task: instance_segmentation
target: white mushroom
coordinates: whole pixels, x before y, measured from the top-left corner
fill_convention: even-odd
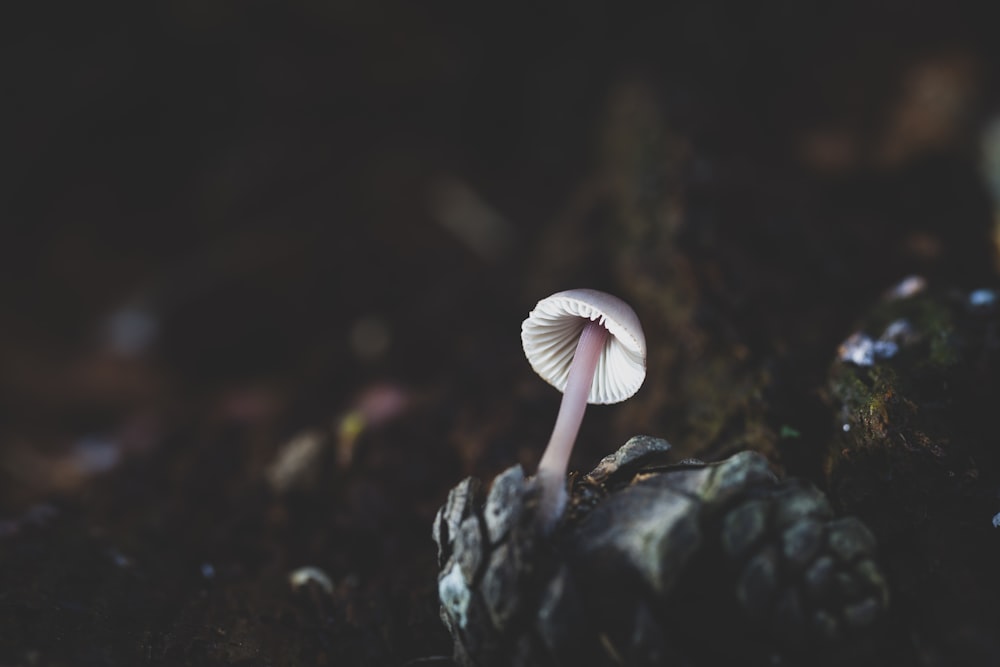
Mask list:
[[[564,511],[568,497],[565,482],[569,459],[587,403],[609,404],[626,400],[638,390],[645,377],[646,344],[641,326],[634,310],[622,300],[606,293],[587,288],[560,292],[538,302],[522,325],[522,341],[525,353],[533,369],[545,380],[564,393],[552,435],[540,462],[537,475],[541,488],[539,517],[545,531],[550,531]]]

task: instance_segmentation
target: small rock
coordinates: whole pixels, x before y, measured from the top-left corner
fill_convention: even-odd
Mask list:
[[[296,569],[289,574],[289,584],[293,590],[298,590],[309,585],[317,585],[325,594],[332,595],[334,592],[334,587],[331,579],[324,571],[317,567],[311,566],[305,566]]]

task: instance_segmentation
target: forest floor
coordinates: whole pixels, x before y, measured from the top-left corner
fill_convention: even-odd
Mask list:
[[[37,27],[6,45],[15,118],[9,120],[0,267],[0,665],[194,665],[449,664],[452,643],[439,618],[432,518],[452,486],[470,474],[487,480],[513,463],[535,466],[557,410],[559,395],[534,374],[520,352],[520,323],[537,300],[561,289],[589,286],[621,295],[647,324],[650,375],[633,402],[589,411],[573,465],[585,471],[636,433],[665,437],[678,455],[715,460],[746,447],[762,451],[780,471],[827,486],[828,450],[841,423],[827,375],[839,347],[886,290],[915,274],[941,290],[996,286],[994,224],[1000,140],[984,141],[988,121],[1000,111],[1000,49],[988,20],[963,4],[939,3],[918,14],[905,3],[846,3],[817,21],[808,7],[730,8],[723,2],[679,3],[642,16],[584,1],[571,13],[473,9],[459,3],[418,3],[387,10],[302,3],[272,11],[176,1],[159,7],[78,8],[30,18]],[[959,655],[996,656],[992,638],[951,636],[909,647],[926,664],[941,664],[956,645],[981,647]]]

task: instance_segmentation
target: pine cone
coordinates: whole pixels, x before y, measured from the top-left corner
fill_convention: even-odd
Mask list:
[[[795,479],[779,481],[761,455],[747,451],[715,464],[653,465],[670,447],[662,440],[638,436],[575,482],[571,508],[554,534],[544,538],[536,528],[534,509],[537,490],[517,465],[497,477],[484,501],[479,483],[470,477],[453,489],[433,524],[439,553],[442,617],[455,641],[455,659],[463,665],[622,664],[697,665],[738,657],[746,664],[765,661],[777,654],[798,655],[819,643],[829,644],[873,625],[887,606],[887,587],[873,559],[875,542],[863,524],[852,518],[834,520],[827,499],[813,486]]]

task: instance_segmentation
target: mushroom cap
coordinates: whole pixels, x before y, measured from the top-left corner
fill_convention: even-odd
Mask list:
[[[521,333],[523,347],[530,365],[542,378],[561,391],[565,391],[570,368],[581,333],[588,321],[596,320],[610,332],[602,351],[588,397],[588,403],[601,404],[617,403],[631,397],[641,386],[645,377],[646,347],[645,338],[637,315],[629,305],[617,297],[600,291],[588,289],[576,289],[557,293],[539,301],[523,323]]]

